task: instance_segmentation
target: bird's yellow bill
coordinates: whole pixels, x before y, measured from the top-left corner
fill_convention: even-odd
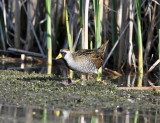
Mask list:
[[[60,52],[59,55],[55,58],[58,59],[62,58],[62,54]]]

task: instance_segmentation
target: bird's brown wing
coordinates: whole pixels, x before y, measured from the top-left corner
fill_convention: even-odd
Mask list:
[[[93,53],[94,51],[95,53],[95,50],[85,49],[81,49],[83,50],[79,50],[75,52],[78,56],[84,55],[87,56]]]
[[[80,50],[73,53],[72,54],[75,61],[81,60],[82,61],[87,59],[95,63],[97,68],[100,68],[102,66],[104,59],[103,60],[104,55],[101,51],[100,53],[98,50],[82,49],[84,50]]]
[[[103,64],[104,60],[104,54],[99,52],[97,50],[91,55],[90,60],[95,63],[97,68],[99,69]]]
[[[72,53],[73,59],[76,61],[84,61],[89,58],[87,57],[90,56],[92,54],[93,50],[85,49],[81,49],[83,50],[79,50],[77,51]]]

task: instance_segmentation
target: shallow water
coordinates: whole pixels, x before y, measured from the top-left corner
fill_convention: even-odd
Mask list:
[[[160,108],[158,106],[155,110],[154,108],[148,109],[139,109],[125,108],[117,107],[113,109],[96,109],[93,111],[77,111],[58,109],[54,109],[54,107],[47,109],[48,108],[43,109],[41,108],[28,106],[26,107],[6,106],[1,106],[0,117],[0,121],[4,123],[12,123],[16,122],[20,123],[23,122],[27,122],[40,123],[38,122],[51,123],[53,122],[58,123],[116,123],[128,123],[137,122],[144,123],[148,122],[153,123],[153,122],[157,123],[160,122],[160,111],[159,113]]]
[[[136,106],[132,105],[122,105],[122,107],[120,103],[116,103],[119,105],[113,105],[111,102],[109,106],[107,99],[105,107],[100,104],[93,109],[93,107],[85,109],[85,108],[78,108],[73,109],[65,106],[58,109],[55,105],[45,106],[40,106],[28,104],[22,105],[21,103],[16,105],[15,103],[4,103],[8,101],[4,98],[0,97],[0,121],[6,123],[11,122],[9,123],[16,122],[31,122],[35,123],[44,122],[51,123],[49,122],[63,123],[61,122],[72,123],[107,123],[114,122],[119,123],[138,122],[142,123],[151,122],[160,122],[160,97],[158,92],[157,95],[151,93],[151,94],[142,95],[138,97],[128,94],[126,91],[118,96],[127,97],[123,100],[132,104],[136,103],[138,104]],[[11,70],[26,71],[31,74],[34,70],[37,73],[47,74],[47,68],[48,67],[34,64],[19,64],[11,63],[9,64],[1,64],[0,69],[7,70]],[[137,85],[138,77],[136,74],[132,75],[128,74],[117,78],[108,77],[104,72],[103,78],[110,81],[115,84],[119,87],[124,87],[129,86],[131,87]],[[150,86],[151,83],[157,86],[160,85],[159,71],[155,73],[151,73],[148,78],[149,82],[147,79],[143,79],[143,86]],[[68,70],[66,66],[56,64],[56,65],[52,67],[52,73],[57,77],[61,76],[65,77],[69,76],[67,75]],[[142,100],[139,98],[143,98],[143,96],[146,97],[148,96],[147,100],[144,105],[137,103],[138,100]],[[82,75],[76,74],[75,77],[79,78]],[[32,79],[26,79],[25,81],[35,80],[31,78]],[[148,106],[146,105],[148,100]],[[104,105],[104,101],[103,103],[102,105]]]

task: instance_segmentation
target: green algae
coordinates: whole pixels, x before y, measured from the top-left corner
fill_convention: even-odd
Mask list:
[[[160,97],[156,95],[155,99],[154,92],[150,91],[136,91],[130,90],[132,91],[117,90],[117,86],[110,81],[105,81],[106,84],[99,82],[94,82],[90,81],[86,82],[86,85],[81,85],[81,81],[77,82],[76,84],[65,86],[62,84],[63,78],[60,78],[53,75],[38,74],[34,72],[30,74],[26,72],[15,71],[5,70],[0,70],[0,103],[5,105],[28,106],[53,107],[57,108],[74,109],[74,110],[79,109],[93,109],[98,107],[103,108],[111,108],[119,106],[120,107],[145,107],[143,108],[156,106],[155,101],[160,99]]]

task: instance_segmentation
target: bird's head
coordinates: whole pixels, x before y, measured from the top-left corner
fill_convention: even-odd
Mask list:
[[[59,55],[55,58],[58,59],[62,58],[65,59],[69,59],[71,56],[71,52],[67,49],[61,49]]]

